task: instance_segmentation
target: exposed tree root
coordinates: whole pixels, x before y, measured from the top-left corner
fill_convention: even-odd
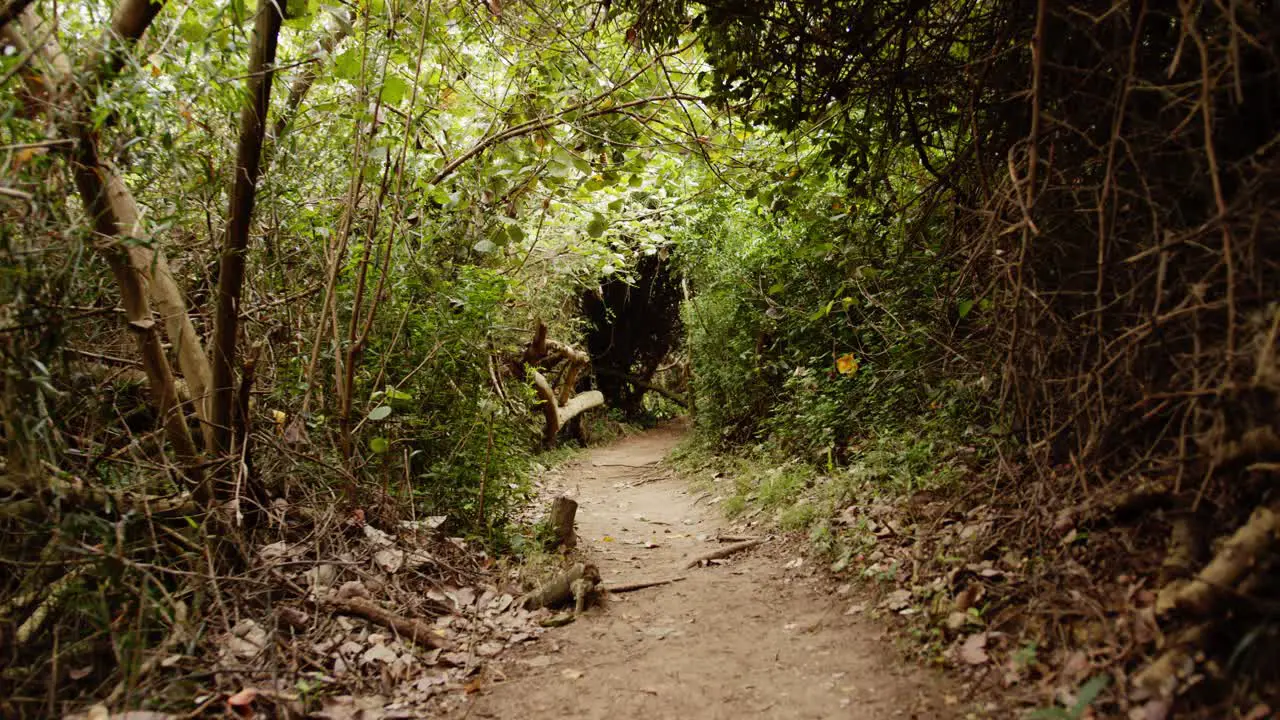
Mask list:
[[[580,611],[585,604],[586,596],[592,592],[601,579],[597,567],[588,563],[577,563],[520,599],[518,605],[528,610],[565,605],[571,599],[575,600],[575,609]]]
[[[1152,662],[1132,677],[1132,682],[1136,692],[1136,699],[1172,697],[1181,679],[1188,677],[1194,670],[1195,664],[1194,653],[1207,636],[1210,625],[1207,623],[1189,628],[1181,632],[1171,644]]]
[[[1178,589],[1168,600],[1168,608],[1172,611],[1200,617],[1210,614],[1236,585],[1253,570],[1260,558],[1275,542],[1280,533],[1280,514],[1270,507],[1259,507],[1254,512],[1249,521],[1239,528],[1195,578]]]

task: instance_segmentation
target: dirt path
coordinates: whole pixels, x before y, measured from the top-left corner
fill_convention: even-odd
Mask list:
[[[653,482],[655,466],[680,439],[679,427],[656,429],[590,453],[565,471],[565,490],[580,502],[577,527],[581,546],[599,568],[606,584],[685,574],[682,582],[612,597],[607,605],[491,667],[485,689],[464,712],[471,717],[510,718],[702,719],[756,717],[779,718],[937,718],[950,716],[941,698],[942,677],[907,666],[893,656],[881,629],[864,620],[842,614],[850,601],[833,596],[824,580],[786,567],[789,559],[770,546],[746,552],[724,566],[681,571],[687,559],[715,548],[714,534],[725,525],[716,511],[690,494],[684,481],[668,477]]]

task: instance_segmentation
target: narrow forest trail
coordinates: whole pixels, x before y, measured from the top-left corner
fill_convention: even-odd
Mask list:
[[[742,553],[724,565],[683,571],[689,559],[715,548],[715,534],[727,526],[716,511],[689,491],[686,481],[654,468],[680,440],[682,428],[671,424],[593,451],[564,469],[562,490],[580,502],[577,525],[580,547],[598,567],[606,585],[685,574],[685,581],[615,596],[571,625],[554,631],[489,669],[483,691],[455,717],[524,718],[697,719],[756,717],[779,718],[940,718],[950,714],[941,699],[946,682],[940,675],[905,665],[888,646],[883,630],[864,618],[843,615],[852,600],[838,597],[822,574],[786,567],[792,557],[769,545]]]

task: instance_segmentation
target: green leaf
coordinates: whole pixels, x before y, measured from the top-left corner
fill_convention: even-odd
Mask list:
[[[958,314],[961,319],[965,318],[970,312],[974,306],[974,301],[970,299],[963,299],[958,302],[957,309]]]
[[[1080,687],[1077,693],[1077,699],[1073,707],[1069,709],[1054,707],[1037,709],[1027,716],[1033,720],[1081,720],[1088,709],[1102,691],[1109,685],[1110,679],[1109,675],[1101,674],[1091,678]]]
[[[497,249],[497,245],[489,239],[482,239],[476,243],[472,247],[473,250],[480,253],[490,253]]]
[[[512,243],[521,243],[525,238],[525,231],[518,225],[512,225],[507,228],[507,235]]]
[[[183,39],[190,43],[194,43],[202,41],[206,38],[209,33],[209,28],[203,24],[192,20],[186,20],[180,26],[178,32]]]
[[[402,79],[393,75],[387,77],[383,84],[380,95],[384,104],[392,106],[399,104],[406,94],[409,88],[408,84]]]
[[[361,60],[359,52],[356,48],[351,48],[334,57],[334,74],[341,79],[350,80],[354,80],[360,75],[361,67]]]
[[[603,216],[596,214],[588,224],[586,229],[590,237],[595,238],[601,237],[608,227],[608,223]]]
[[[835,302],[833,299],[824,306],[813,313],[810,318],[812,320],[818,320],[827,316],[831,311]]]
[[[389,444],[385,437],[375,437],[370,440],[369,447],[375,453],[384,453],[388,449]]]
[[[383,405],[375,408],[369,412],[368,419],[372,421],[380,421],[385,419],[391,415],[392,411],[392,407],[388,405]]]
[[[1089,679],[1079,690],[1076,703],[1073,709],[1073,717],[1080,718],[1088,707],[1096,700],[1099,695],[1110,683],[1110,677],[1106,674],[1099,674]]]

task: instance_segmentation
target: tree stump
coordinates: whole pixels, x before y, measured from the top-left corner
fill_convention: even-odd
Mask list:
[[[553,501],[548,516],[548,523],[554,535],[554,546],[561,546],[567,548],[572,548],[576,546],[576,537],[574,529],[574,525],[578,503],[574,500],[565,496],[558,496]]]

